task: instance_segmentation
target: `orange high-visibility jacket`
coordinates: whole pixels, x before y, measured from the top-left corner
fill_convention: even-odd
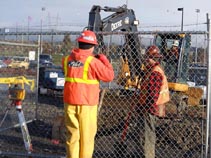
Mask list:
[[[152,72],[148,72],[145,77],[147,77],[142,81],[140,89],[140,104],[142,105],[146,105],[149,94],[148,90],[147,92],[147,87],[149,84],[149,78],[150,74],[155,71],[159,72],[162,76],[162,78],[163,78],[161,87],[160,91],[159,96],[155,104],[152,105],[157,107],[151,107],[149,110],[156,115],[161,116],[161,117],[165,116],[165,108],[164,103],[167,103],[170,99],[169,95],[169,91],[167,79],[165,75],[163,70],[162,69],[159,65],[157,65],[151,70]]]
[[[62,64],[65,76],[65,82],[63,94],[63,99],[64,103],[70,104],[81,105],[94,105],[98,104],[99,100],[99,94],[100,90],[99,85],[99,81],[101,80],[105,82],[109,82],[112,81],[114,77],[114,73],[113,68],[111,64],[105,65],[99,60],[93,56],[92,52],[88,50],[74,49],[71,54],[62,59]]]

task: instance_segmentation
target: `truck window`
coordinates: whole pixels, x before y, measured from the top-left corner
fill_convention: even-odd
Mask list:
[[[51,55],[41,54],[40,57],[40,59],[46,60],[50,60],[48,61],[52,60],[52,59]]]

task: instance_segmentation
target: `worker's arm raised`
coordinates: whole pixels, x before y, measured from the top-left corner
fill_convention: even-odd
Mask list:
[[[105,82],[109,82],[113,80],[114,78],[114,74],[113,67],[107,58],[104,54],[98,54],[91,64],[91,68],[94,72],[95,77],[99,80],[101,80]]]

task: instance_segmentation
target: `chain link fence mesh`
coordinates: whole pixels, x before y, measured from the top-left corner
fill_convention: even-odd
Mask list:
[[[102,40],[95,50],[95,54],[104,53],[110,60],[113,66],[115,73],[115,78],[111,83],[100,83],[101,90],[100,101],[98,112],[98,131],[96,136],[94,157],[108,158],[111,157],[128,157],[140,158],[144,156],[143,143],[143,139],[145,127],[143,125],[144,115],[141,111],[146,107],[140,106],[140,87],[143,75],[145,57],[145,53],[148,46],[155,44],[158,46],[163,56],[161,63],[167,77],[170,87],[170,100],[166,105],[166,117],[162,118],[157,118],[155,127],[156,135],[155,152],[156,158],[193,158],[204,157],[205,152],[206,126],[206,98],[207,76],[207,57],[208,49],[206,32],[143,32],[132,33],[122,33],[102,32],[97,34]],[[35,86],[33,90],[30,89],[32,85],[25,84],[26,96],[22,104],[23,110],[30,136],[33,149],[31,153],[32,157],[65,157],[65,132],[64,127],[62,91],[64,82],[64,77],[61,68],[61,63],[62,57],[69,54],[71,49],[78,45],[74,40],[79,36],[80,32],[68,32],[70,33],[56,35],[47,33],[41,36],[28,34],[13,36],[11,35],[2,37],[0,46],[1,54],[1,60],[6,66],[1,66],[0,70],[1,94],[0,119],[0,156],[11,157],[25,157],[29,156],[25,148],[21,130],[15,106],[10,106],[11,102],[8,97],[8,91],[9,85],[6,79],[10,79],[14,77],[24,76],[27,80],[33,80]],[[30,52],[36,52],[28,63],[28,67],[20,66],[7,66],[15,61],[15,57],[30,57]],[[177,41],[179,49],[175,56],[171,50],[172,44]],[[42,61],[39,57],[40,54],[46,54],[51,59]],[[154,151],[149,150],[149,154]]]

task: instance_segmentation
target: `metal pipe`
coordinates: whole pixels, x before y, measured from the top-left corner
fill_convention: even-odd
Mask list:
[[[39,35],[38,38],[38,42],[39,48],[38,46],[37,60],[37,71],[36,86],[36,104],[35,117],[37,120],[37,114],[38,112],[37,113],[38,107],[38,102],[39,88],[39,68],[40,66],[39,61],[40,59],[39,58],[41,50],[41,45],[40,47],[41,43],[41,35]]]
[[[210,103],[211,97],[210,93],[211,87],[211,54],[210,56],[211,52],[211,47],[210,49],[211,43],[211,31],[210,33],[211,28],[209,16],[207,13],[207,24],[208,36],[207,40],[208,48],[208,64],[207,83],[206,97],[207,101],[207,119],[206,138],[205,155],[206,153],[205,157],[208,158],[208,146],[209,148],[209,153],[211,153],[211,147],[209,147],[210,131],[210,122],[211,110],[210,106],[211,102]]]

